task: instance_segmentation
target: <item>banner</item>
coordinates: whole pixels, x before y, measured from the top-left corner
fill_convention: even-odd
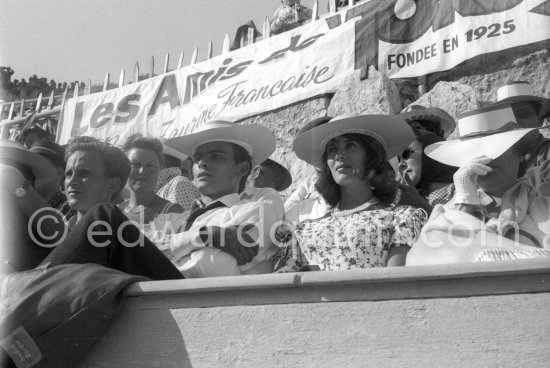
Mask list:
[[[371,0],[360,4],[346,12],[344,21],[356,20],[356,42],[355,69],[368,65],[372,65],[387,73],[390,78],[405,78],[416,77],[450,69],[467,60],[480,55],[550,39],[550,0],[494,0],[472,1],[430,0]],[[341,23],[336,16],[331,22],[335,27]]]
[[[450,69],[465,61],[480,55],[550,39],[550,0],[494,0],[472,1],[430,0],[369,0],[324,19],[306,24],[296,29],[220,56],[147,80],[105,92],[69,99],[64,106],[58,141],[63,144],[75,135],[89,135],[120,145],[127,135],[137,132],[168,138],[191,133],[206,120],[219,119],[236,120],[275,109],[325,93],[334,92],[354,70],[373,65],[393,78],[412,78]]]
[[[189,134],[206,121],[216,119],[236,120],[291,104],[318,95],[334,91],[354,69],[354,20],[333,30],[329,29],[327,22],[320,20],[278,36],[163,75],[109,91],[68,99],[64,107],[60,132],[58,138],[59,143],[64,144],[73,136],[88,135],[107,141],[115,145],[121,145],[126,136],[137,132],[167,138]]]

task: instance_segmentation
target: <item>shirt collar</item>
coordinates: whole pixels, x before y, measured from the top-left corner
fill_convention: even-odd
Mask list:
[[[225,206],[230,207],[231,207],[238,204],[241,200],[240,195],[236,193],[232,193],[227,195],[226,195],[219,198],[211,202],[207,203],[206,203],[201,199],[197,199],[196,198],[194,206],[195,205],[200,208],[202,208],[206,206],[216,202],[220,202],[224,204]]]

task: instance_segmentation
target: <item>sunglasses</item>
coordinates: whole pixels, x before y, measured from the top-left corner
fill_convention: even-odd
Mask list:
[[[409,148],[406,148],[401,154],[397,156],[398,161],[406,160],[409,159],[412,154],[419,151]]]

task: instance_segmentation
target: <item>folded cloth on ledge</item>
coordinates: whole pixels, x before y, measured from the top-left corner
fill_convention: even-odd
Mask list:
[[[465,263],[494,260],[549,257],[550,252],[511,240],[496,233],[494,227],[489,226],[476,217],[461,211],[448,209],[441,205],[436,205],[428,221],[422,230],[419,238],[407,255],[406,265],[425,265],[436,264]]]
[[[23,272],[15,272],[0,278],[0,367],[10,366],[8,355],[17,368],[44,367],[76,367],[85,354],[106,329],[109,323],[120,311],[124,288],[131,283],[149,280],[145,277],[132,275],[94,264],[65,264],[45,269],[35,269]]]

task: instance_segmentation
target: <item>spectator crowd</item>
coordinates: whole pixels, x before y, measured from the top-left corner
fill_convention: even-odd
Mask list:
[[[277,145],[273,133],[260,124],[243,125],[221,120],[206,122],[194,133],[166,140],[136,134],[128,137],[121,150],[93,137],[75,136],[65,148],[56,144],[37,127],[31,127],[17,137],[18,142],[5,140],[0,145],[3,196],[10,210],[3,212],[2,222],[9,224],[2,235],[7,257],[2,270],[7,273],[71,263],[96,263],[128,273],[158,279],[399,266],[411,264],[456,263],[544,257],[550,256],[550,174],[548,162],[550,143],[538,130],[550,109],[550,100],[535,96],[528,82],[511,82],[497,89],[498,103],[460,115],[457,121],[440,108],[413,105],[396,115],[358,115],[316,118],[304,126],[294,139],[293,148],[297,157],[316,168],[317,175],[299,184],[285,202],[280,194],[292,184],[292,176],[286,168],[270,158]],[[481,229],[455,247],[457,227]],[[50,216],[37,223],[35,213]],[[449,140],[449,135],[456,130],[457,138]],[[93,230],[98,221],[106,226]]]

